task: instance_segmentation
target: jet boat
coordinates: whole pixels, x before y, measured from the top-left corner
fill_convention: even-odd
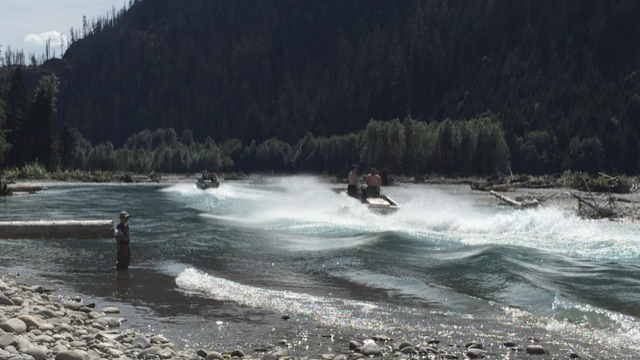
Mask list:
[[[358,199],[353,198],[359,201],[368,208],[370,212],[377,214],[384,215],[392,214],[396,212],[400,207],[397,202],[388,196],[383,194],[380,195],[380,197],[366,197],[362,196],[363,190],[359,188],[358,191]],[[347,191],[343,189],[335,189],[336,192],[346,196],[348,196]]]
[[[220,183],[216,180],[204,179],[196,179],[196,187],[202,190],[206,190],[212,188],[218,188]]]

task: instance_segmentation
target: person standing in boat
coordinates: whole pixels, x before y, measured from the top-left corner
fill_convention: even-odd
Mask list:
[[[348,174],[348,195],[352,197],[357,197],[357,190],[358,180],[357,169],[357,165],[353,164],[351,168],[351,170]]]
[[[126,269],[129,267],[131,259],[130,238],[130,233],[129,229],[128,220],[131,216],[124,210],[120,212],[120,222],[117,226],[116,242],[117,244],[117,269],[120,270]]]
[[[377,174],[377,170],[373,167],[370,174],[366,177],[365,182],[367,189],[366,189],[368,197],[372,197],[375,198],[380,197],[380,189],[382,185],[382,181],[381,177]]]

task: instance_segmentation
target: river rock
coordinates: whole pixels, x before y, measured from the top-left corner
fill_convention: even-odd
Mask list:
[[[98,319],[97,318],[96,323],[97,323],[107,327],[119,327],[120,325],[120,321],[119,323],[118,319],[110,317],[103,317]]]
[[[25,337],[18,336],[17,339],[15,347],[19,350],[27,349],[28,348],[33,347],[33,344]]]
[[[80,350],[72,350],[70,351],[64,351],[59,353],[55,356],[55,360],[91,360],[91,358],[87,352]]]
[[[36,360],[45,360],[47,356],[47,352],[42,349],[37,347],[31,347],[24,350],[24,353],[31,356]]]
[[[104,317],[105,315],[101,313],[94,311],[92,311],[88,313],[88,318],[91,319],[96,319]]]
[[[7,320],[0,324],[0,329],[1,329],[7,332],[14,332],[18,334],[20,334],[26,332],[27,328],[26,324],[21,320],[16,318],[12,318]]]
[[[413,344],[407,341],[405,341],[401,342],[398,346],[398,349],[401,350],[406,347],[414,346],[412,345]]]
[[[156,343],[160,343],[164,344],[165,343],[169,343],[169,340],[164,337],[165,336],[159,335],[155,335],[150,338],[151,342]]]
[[[21,297],[17,296],[14,296],[10,297],[10,300],[14,302],[14,304],[19,306],[23,305],[25,300]]]
[[[366,343],[361,347],[360,353],[366,356],[373,355],[380,355],[381,351],[379,347],[375,342],[371,341],[370,341]]]
[[[34,292],[39,293],[44,293],[45,291],[44,287],[41,285],[34,285],[27,288],[27,289]]]
[[[242,350],[238,349],[235,350],[230,353],[231,357],[237,357],[241,358],[245,356],[244,352]]]
[[[417,352],[413,346],[404,346],[400,351],[405,354],[413,354],[417,353]]]
[[[358,341],[352,340],[349,343],[349,349],[353,350],[362,346],[362,343]]]
[[[140,336],[142,337],[137,337],[133,339],[132,343],[132,347],[136,348],[145,349],[149,348],[151,347],[151,343],[150,339]]]
[[[11,334],[2,334],[4,335],[0,336],[0,347],[4,348],[4,347],[17,344],[17,338],[15,335]]]
[[[158,355],[158,357],[161,350],[162,352],[162,349],[158,347],[151,347],[141,351],[137,356],[138,358],[142,358],[146,356],[154,355]]]
[[[478,348],[468,348],[468,349],[465,353],[466,356],[472,359],[481,358],[483,358],[484,357],[486,353],[485,351]]]
[[[224,356],[222,356],[219,352],[211,351],[212,352],[208,352],[205,358],[205,360],[225,360]],[[263,358],[264,360],[264,357]]]
[[[31,327],[31,326],[35,327],[39,329],[45,322],[43,319],[37,316],[33,315],[21,315],[17,318],[21,320],[28,326],[26,327]]]
[[[8,297],[5,294],[1,293],[0,294],[0,304],[5,305],[7,305],[12,306],[16,304]]]
[[[263,360],[278,360],[278,357],[276,355],[272,354],[266,354],[260,359]],[[204,359],[207,360],[215,360],[213,359]],[[217,360],[223,360],[221,359],[214,359]]]
[[[54,318],[58,317],[58,315],[53,310],[46,308],[38,311],[35,313],[45,319]]]
[[[118,308],[114,307],[107,307],[102,309],[102,312],[108,314],[115,314],[120,313],[120,310]]]
[[[70,301],[66,301],[62,303],[65,308],[71,310],[78,311],[83,305],[84,304],[76,302]]]
[[[527,354],[536,355],[545,355],[550,353],[547,349],[540,345],[535,344],[531,344],[526,347],[526,350]]]
[[[72,334],[74,333],[74,327],[68,324],[63,323],[58,326],[57,326],[55,330],[57,333],[61,333],[66,332]]]

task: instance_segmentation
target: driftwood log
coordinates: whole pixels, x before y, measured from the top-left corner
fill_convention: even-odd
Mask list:
[[[613,197],[609,197],[609,201],[604,205],[600,205],[596,202],[591,193],[589,193],[590,197],[590,200],[573,193],[566,192],[565,194],[573,197],[578,200],[577,215],[583,218],[594,219],[612,218],[618,216],[617,212],[612,209],[615,208],[615,200]]]
[[[539,206],[540,202],[536,199],[523,201],[517,201],[505,196],[500,194],[495,191],[491,190],[490,193],[510,205],[516,207],[523,209],[530,208],[534,208],[538,206]]]
[[[66,239],[70,238],[85,239],[110,238],[114,238],[115,234],[114,229],[114,224],[112,220],[56,220],[52,221],[0,221],[0,239]]]
[[[35,192],[40,191],[44,188],[41,184],[7,184],[7,190],[12,193],[25,192],[31,193]]]
[[[487,191],[511,191],[517,189],[521,187],[528,187],[529,183],[527,182],[500,183],[500,184],[489,183],[471,182],[470,186],[472,190]]]

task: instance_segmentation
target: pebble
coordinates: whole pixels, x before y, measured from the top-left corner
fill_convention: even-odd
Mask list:
[[[120,313],[120,310],[116,307],[107,307],[102,309],[102,312],[106,314],[115,314]]]
[[[549,354],[549,351],[545,348],[543,346],[535,344],[531,344],[533,345],[528,345],[525,350],[526,350],[527,354],[536,355],[542,355]]]

